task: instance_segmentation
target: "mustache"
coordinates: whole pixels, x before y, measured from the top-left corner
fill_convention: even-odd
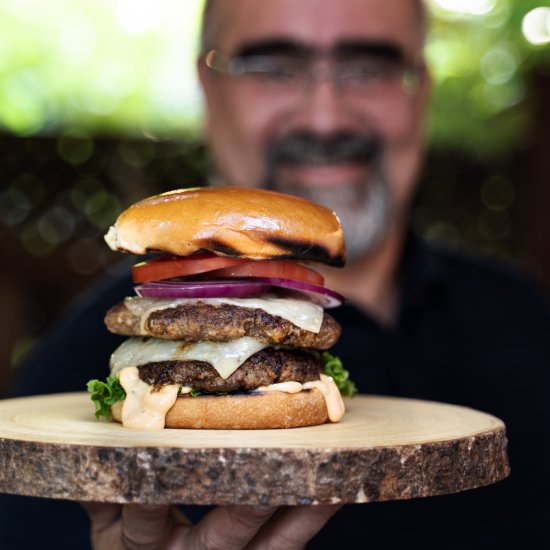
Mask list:
[[[279,165],[289,165],[293,166],[308,165],[327,165],[348,162],[367,164],[379,160],[382,149],[382,140],[377,136],[368,136],[351,133],[343,133],[327,136],[319,136],[308,132],[292,133],[273,143],[269,148],[267,153],[268,165],[272,167]]]

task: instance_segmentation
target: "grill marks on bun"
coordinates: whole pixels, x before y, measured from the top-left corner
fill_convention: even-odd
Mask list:
[[[282,238],[271,238],[270,243],[275,245],[282,249],[289,251],[276,259],[289,259],[302,258],[312,261],[316,261],[336,266],[343,266],[345,262],[345,257],[332,257],[327,247],[317,244],[313,244],[300,241],[294,241]]]
[[[122,213],[105,238],[111,249],[140,254],[155,250],[180,256],[188,256],[200,250],[207,250],[221,255],[250,259],[287,259],[317,261],[337,266],[343,265],[345,260],[345,247],[342,229],[336,214],[329,209],[301,198],[264,190],[227,187],[223,188],[198,188],[177,190],[146,199],[132,206]]]

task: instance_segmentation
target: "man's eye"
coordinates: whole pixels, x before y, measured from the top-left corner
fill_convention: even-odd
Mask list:
[[[395,64],[376,61],[352,61],[354,62],[345,63],[341,65],[338,75],[340,78],[361,82],[368,82],[389,80],[395,76],[397,72],[397,68]]]
[[[279,59],[252,59],[247,62],[245,71],[242,71],[249,75],[276,81],[284,81],[292,79],[299,75],[301,72],[300,68],[296,63],[291,60]]]

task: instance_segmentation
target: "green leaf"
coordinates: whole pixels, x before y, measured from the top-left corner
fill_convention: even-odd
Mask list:
[[[357,393],[357,389],[355,383],[349,379],[349,372],[343,368],[341,360],[327,352],[322,352],[322,360],[324,364],[324,374],[332,378],[343,396],[347,396],[351,397]]]
[[[91,394],[90,398],[94,402],[96,409],[95,414],[96,418],[104,417],[110,420],[111,416],[110,407],[117,402],[125,399],[126,393],[116,376],[108,376],[105,383],[97,379],[91,380],[87,383],[87,389]]]
[[[196,390],[192,388],[191,387],[191,391],[189,393],[192,397],[196,397],[202,395],[217,395],[221,396],[226,395],[229,393],[227,392],[207,392]]]

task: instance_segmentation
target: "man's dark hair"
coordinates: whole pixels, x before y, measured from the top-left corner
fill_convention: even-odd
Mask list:
[[[205,0],[203,11],[200,44],[200,49],[201,53],[205,53],[216,46],[213,39],[213,33],[211,29],[213,6],[215,4],[215,0]],[[424,0],[415,0],[415,4],[417,9],[419,22],[419,29],[424,37],[426,30],[426,22],[427,18],[425,2]]]

